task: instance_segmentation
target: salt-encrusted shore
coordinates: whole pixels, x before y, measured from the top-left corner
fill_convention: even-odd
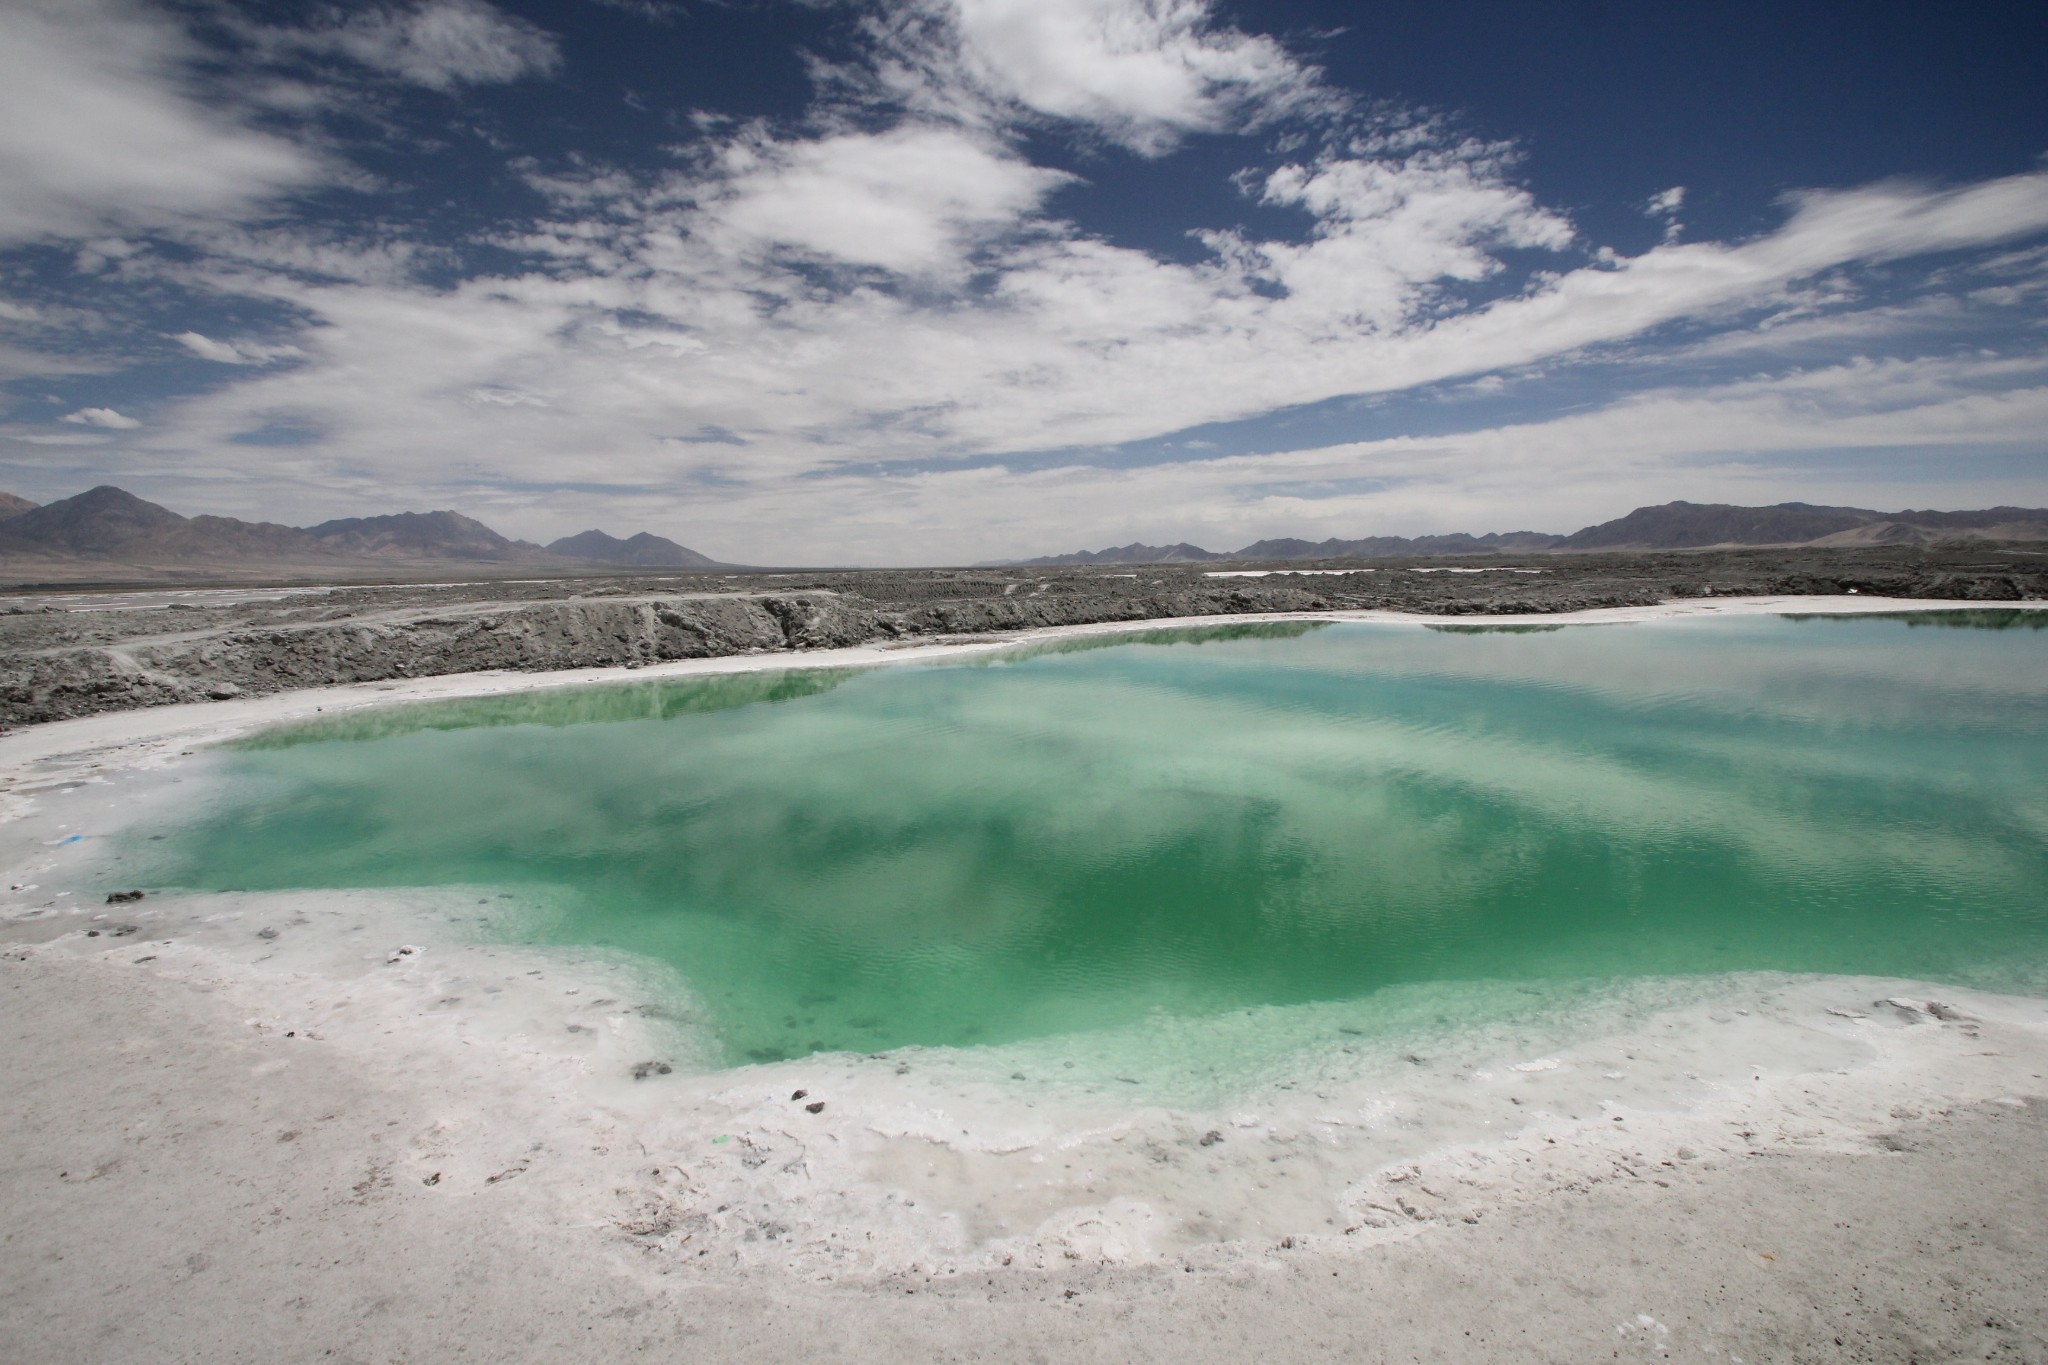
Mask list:
[[[1047,1041],[1002,1049],[838,1055],[721,1072],[693,1064],[690,1035],[669,1009],[685,989],[626,959],[492,946],[462,927],[483,890],[162,896],[109,906],[118,871],[102,835],[204,788],[202,745],[318,711],[589,682],[802,666],[865,666],[1180,623],[1142,621],[947,645],[756,656],[566,674],[447,677],[91,717],[0,737],[0,862],[6,869],[0,964],[0,1338],[10,1359],[733,1359],[1583,1359],[1638,1355],[1709,1359],[2048,1359],[2048,1002],[1899,981],[1758,974],[1630,985],[1518,1010],[1488,1001],[1486,1027],[1363,1043],[1340,1006],[1294,1007],[1152,1039],[1161,1059],[1232,1045],[1232,1029],[1299,1040],[1265,1085],[1212,1106],[1179,1107],[1170,1083],[1134,1090]],[[1804,598],[1702,602],[1545,618],[1545,623],[1745,612],[1927,610],[1936,604]]]

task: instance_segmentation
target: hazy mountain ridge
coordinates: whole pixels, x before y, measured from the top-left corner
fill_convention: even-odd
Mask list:
[[[1331,539],[1314,543],[1292,538],[1258,541],[1226,557],[1237,559],[1271,558],[1276,559],[1355,558],[1473,554],[1548,549],[1562,538],[1539,532],[1518,531],[1474,536],[1464,532],[1410,538],[1394,536],[1371,537],[1354,540]]]
[[[1764,507],[1675,503],[1639,508],[1618,519],[1581,530],[1561,540],[1560,549],[1645,548],[1691,548],[1727,544],[1802,544],[1863,526],[1888,515],[1863,509],[1790,503]]]
[[[108,484],[41,506],[0,493],[0,561],[100,561],[141,566],[190,567],[275,564],[281,566],[356,566],[458,562],[550,565],[603,564],[657,567],[704,567],[716,562],[673,542],[643,533],[622,542],[597,531],[571,541],[594,535],[638,557],[624,559],[557,550],[504,537],[479,521],[449,510],[330,520],[306,529],[209,515],[186,517]]]
[[[558,539],[545,547],[548,553],[589,562],[638,567],[712,567],[718,562],[665,538],[644,531],[622,540],[594,528],[573,536]]]
[[[509,540],[482,523],[450,510],[421,513],[410,512],[362,518],[334,519],[306,529],[306,534],[349,555],[401,559],[432,558],[514,562],[545,556],[546,551],[531,542]]]
[[[2008,507],[1963,511],[1909,510],[1898,512],[1792,503],[1760,507],[1677,502],[1636,509],[1622,517],[1565,535],[1526,531],[1474,535],[1459,533],[1415,537],[1385,536],[1315,542],[1292,538],[1261,540],[1234,551],[1214,552],[1186,544],[1156,548],[1138,543],[1104,550],[1014,561],[1029,566],[1162,563],[1201,560],[1300,560],[1608,550],[1671,550],[1716,547],[1782,547],[1808,545],[1922,545],[1955,540],[2048,540],[2048,509]]]
[[[86,559],[137,558],[170,562],[302,557],[306,549],[318,545],[297,528],[209,516],[187,518],[108,485],[31,509],[0,522],[0,554],[36,553]]]
[[[1150,546],[1134,542],[1129,545],[1111,548],[1096,552],[1084,552],[1019,561],[1024,564],[1053,566],[1067,565],[1194,562],[1226,559],[1232,556],[1205,550],[1185,543],[1168,546]]]
[[[543,545],[506,538],[480,521],[449,510],[337,519],[302,528],[209,515],[186,517],[108,484],[43,506],[0,492],[0,563],[100,563],[169,568],[354,567],[447,564],[704,568],[720,562],[646,531],[621,539],[596,528]],[[1017,562],[1030,567],[1306,560],[1750,547],[1927,545],[1962,540],[2048,541],[2048,509],[2009,507],[1954,511],[1912,510],[1894,512],[1793,503],[1756,507],[1678,502],[1637,509],[1619,518],[1564,535],[1530,531],[1322,540],[1275,537],[1222,553],[1184,542],[1158,546],[1138,543]]]

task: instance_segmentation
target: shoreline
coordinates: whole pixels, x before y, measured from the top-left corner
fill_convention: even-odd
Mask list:
[[[1080,1082],[1030,1092],[1044,1110],[1022,1113],[1002,1078],[1038,1045],[984,1052],[905,1048],[880,1060],[847,1053],[720,1072],[691,1066],[662,1016],[637,1009],[667,989],[612,957],[500,947],[463,934],[460,918],[484,891],[173,895],[126,908],[81,902],[113,872],[73,827],[83,799],[126,818],[167,796],[190,750],[318,711],[616,681],[964,658],[1058,639],[1266,621],[1357,620],[1423,625],[1531,625],[1530,619],[1334,611],[1092,624],[933,645],[766,654],[565,673],[460,675],[93,716],[0,736],[0,857],[51,901],[68,884],[72,909],[9,893],[1,974],[19,1022],[0,1050],[0,1077],[49,1112],[42,1132],[14,1126],[7,1243],[16,1259],[64,1234],[30,1231],[138,1199],[168,1215],[147,1256],[175,1304],[191,1260],[245,1252],[174,1250],[230,1188],[275,1189],[270,1240],[244,1272],[262,1283],[334,1238],[352,1270],[318,1276],[330,1295],[390,1280],[372,1261],[393,1257],[446,1287],[464,1280],[453,1232],[499,1240],[487,1259],[528,1291],[555,1272],[628,1318],[603,1330],[612,1359],[641,1313],[694,1322],[736,1360],[781,1330],[760,1324],[763,1305],[815,1326],[845,1315],[878,1335],[847,1358],[929,1356],[931,1334],[1004,1360],[1071,1337],[1085,1297],[1120,1303],[1170,1340],[1171,1318],[1258,1289],[1239,1314],[1278,1330],[1319,1281],[1355,1284],[1411,1262],[1467,1283],[1501,1237],[1570,1242],[1573,1210],[1616,1202],[1629,1238],[1656,1238],[1659,1198],[1692,1200],[1712,1223],[1764,1165],[1805,1163],[1865,1198],[1927,1213],[1987,1173],[1948,1168],[1913,1191],[1889,1191],[1885,1163],[1984,1131],[2026,1135],[2009,1158],[2048,1190],[2048,1002],[1871,978],[1744,975],[1635,984],[1579,1001],[1571,1037],[1513,1017],[1413,1058],[1312,1055],[1265,1092],[1214,1109],[1086,1094]],[[1543,617],[1544,626],[1747,615],[1982,608],[1861,598],[1720,600]],[[450,1356],[445,1321],[352,1328],[358,1351]],[[0,1322],[22,1329],[38,1295],[69,1301],[38,1273],[0,1301]],[[1647,1350],[1665,1340],[1630,1314],[1607,1314],[1602,1339]],[[157,1108],[141,1116],[94,1084],[131,1072]],[[1115,1330],[1091,1358],[1151,1358],[1148,1343]],[[887,1345],[915,1290],[925,1334]],[[150,1161],[181,1133],[197,1174]],[[1526,1252],[1481,1276],[1547,1274]],[[218,1168],[198,1133],[236,1149],[237,1174]],[[1568,1305],[1550,1307],[1560,1342],[1585,1327]],[[798,1088],[831,1103],[814,1119],[783,1097]],[[1737,1344],[1718,1358],[1774,1359],[1768,1348]],[[999,1340],[953,1336],[966,1314]],[[253,1326],[232,1358],[264,1358]],[[1174,1358],[1229,1359],[1183,1340]],[[659,1059],[673,1069],[636,1082],[632,1068]],[[241,1114],[268,1116],[237,1146]],[[1081,1175],[1046,1179],[1043,1167],[1078,1163]],[[523,1317],[517,1287],[495,1309]],[[23,1150],[60,1162],[54,1181]],[[1458,1358],[1450,1325],[1437,1358]]]
[[[2048,600],[2048,563],[2033,551],[1832,547],[1575,554],[1515,573],[1516,565],[1349,561],[1341,573],[1294,561],[1273,572],[1164,564],[1113,572],[1082,566],[796,572],[745,571],[567,580],[474,581],[356,588],[314,583],[298,594],[226,591],[67,598],[0,607],[0,724],[34,724],[98,713],[297,689],[489,670],[563,670],[1028,632],[1082,624],[1360,612],[1544,618],[1602,609],[1776,597],[1866,596],[1928,602],[2015,603]]]
[[[1076,638],[1252,624],[1335,622],[1420,626],[1517,627],[1596,625],[1751,615],[1850,615],[1985,610],[2048,611],[2048,602],[1951,601],[1850,596],[1783,596],[1691,599],[1654,605],[1528,615],[1434,614],[1359,610],[1263,612],[1100,622],[887,644],[746,653],[621,666],[535,671],[490,670],[305,688],[223,700],[103,712],[0,732],[0,784],[19,779],[22,765],[42,765],[44,772],[75,771],[77,766],[53,767],[60,759],[122,751],[132,746],[205,745],[221,743],[263,727],[307,718],[332,706],[341,711],[427,700],[453,700],[525,691],[763,671],[869,667],[948,660]]]

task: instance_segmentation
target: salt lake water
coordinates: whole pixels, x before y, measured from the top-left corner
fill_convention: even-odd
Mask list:
[[[1091,637],[959,662],[712,676],[386,708],[270,731],[216,755],[214,798],[163,841],[138,845],[157,883],[194,889],[478,888],[480,932],[506,941],[609,949],[661,960],[687,985],[688,1007],[728,1063],[917,1045],[964,1047],[1118,1034],[1302,1006],[1357,1002],[1357,1029],[1373,1029],[1373,1000],[1484,1002],[1626,981],[1758,970],[1893,976],[2048,995],[2048,630],[2048,614],[1991,611],[1879,617],[1681,619],[1600,626],[1242,625]]]

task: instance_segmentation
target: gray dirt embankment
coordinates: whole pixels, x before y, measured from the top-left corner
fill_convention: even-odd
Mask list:
[[[1214,564],[827,572],[783,574],[712,572],[591,579],[312,589],[301,595],[206,603],[83,595],[24,598],[0,612],[0,725],[19,725],[101,712],[334,684],[483,671],[632,666],[680,659],[838,647],[881,641],[1152,619],[1355,609],[1439,614],[1537,614],[1644,605],[1698,596],[1867,594],[1887,597],[2002,602],[2048,598],[2048,556],[2021,548],[1973,546],[1944,550],[1790,550],[1276,563],[1266,577],[1216,577]],[[1294,574],[1299,569],[1342,569],[1342,574]]]

